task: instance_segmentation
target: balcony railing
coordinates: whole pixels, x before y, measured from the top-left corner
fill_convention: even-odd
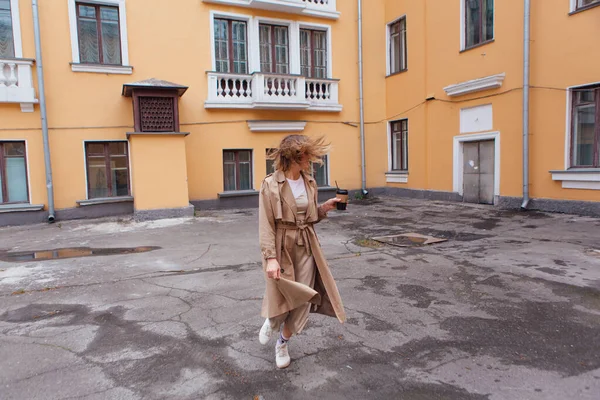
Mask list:
[[[338,81],[329,79],[315,79],[294,75],[256,73],[248,75],[208,72],[208,95],[204,108],[247,108],[270,109],[286,109],[324,111],[336,112],[341,111],[342,107],[338,102]]]
[[[29,59],[6,59],[0,58],[0,103],[20,103],[23,112],[33,112],[33,105],[38,102],[35,98],[35,91],[33,85],[32,72],[32,68],[34,61]]]
[[[298,14],[305,14],[323,18],[338,19],[340,14],[337,10],[337,0],[202,0],[206,3],[211,3],[260,9]]]

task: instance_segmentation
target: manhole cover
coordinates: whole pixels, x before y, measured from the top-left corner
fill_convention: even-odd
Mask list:
[[[384,243],[396,246],[403,247],[408,247],[426,245],[434,244],[448,241],[446,239],[442,239],[431,236],[418,234],[419,233],[405,233],[407,234],[390,235],[388,236],[374,237],[373,240]]]

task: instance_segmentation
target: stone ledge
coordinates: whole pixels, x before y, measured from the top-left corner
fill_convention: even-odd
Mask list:
[[[0,206],[0,213],[23,212],[40,211],[44,209],[44,204],[37,205],[27,204],[5,204]]]
[[[93,199],[79,200],[75,202],[80,206],[87,206],[103,204],[121,203],[126,202],[133,202],[134,198],[131,196],[122,196],[120,197],[97,198]]]
[[[259,195],[259,191],[253,190],[245,190],[241,191],[234,191],[224,192],[218,193],[218,197],[221,198],[242,197],[254,196],[258,196]]]

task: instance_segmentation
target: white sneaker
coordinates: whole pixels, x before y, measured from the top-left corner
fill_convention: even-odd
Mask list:
[[[271,327],[269,319],[267,318],[264,323],[260,330],[259,335],[259,340],[262,345],[264,345],[268,343],[272,336],[273,331]]]
[[[286,368],[290,365],[291,361],[288,350],[288,346],[287,343],[283,343],[285,344],[277,344],[276,347],[276,363],[277,367],[281,369]]]

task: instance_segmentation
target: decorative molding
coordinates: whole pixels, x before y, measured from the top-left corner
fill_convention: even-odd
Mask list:
[[[500,88],[502,85],[506,75],[505,73],[499,74],[467,81],[445,87],[444,90],[449,97],[465,95],[471,93]]]
[[[306,125],[306,121],[277,121],[257,120],[255,121],[248,121],[248,126],[251,132],[300,132],[304,131]]]
[[[553,181],[562,181],[562,188],[569,189],[577,189],[600,190],[600,169],[594,168],[588,169],[555,170],[550,171]]]
[[[89,3],[105,5],[118,6],[119,10],[120,42],[121,40],[121,61],[124,67],[129,65],[129,63],[127,25],[126,10],[126,0],[87,0],[84,2]],[[68,0],[68,8],[72,54],[72,65],[77,64],[80,64],[79,43],[76,4],[76,0]],[[78,72],[89,72],[112,73],[126,73],[124,72],[117,72],[93,71],[75,71]],[[73,72],[75,70],[72,66]]]
[[[100,64],[89,64],[75,63],[71,63],[71,68],[73,72],[101,73],[106,74],[120,74],[131,75],[133,72],[133,66],[104,65]]]
[[[389,183],[408,183],[408,172],[396,172],[390,171],[392,172],[386,172],[385,177],[386,175],[386,182]]]

